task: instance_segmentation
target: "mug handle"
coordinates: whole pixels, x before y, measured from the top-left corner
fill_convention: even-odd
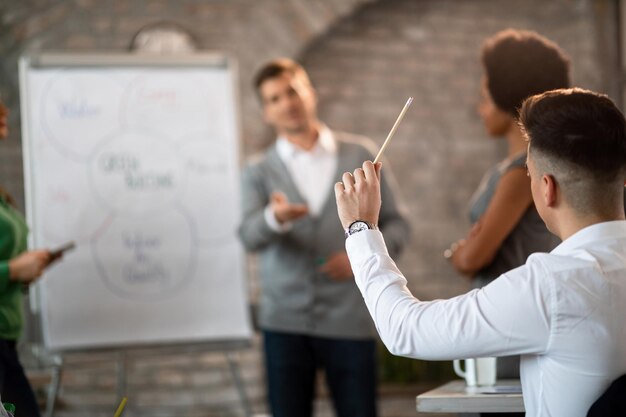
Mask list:
[[[463,371],[461,367],[461,360],[453,360],[453,365],[454,371],[456,374],[458,376],[464,379],[466,378],[466,372]]]

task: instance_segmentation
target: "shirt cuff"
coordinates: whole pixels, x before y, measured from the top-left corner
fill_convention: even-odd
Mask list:
[[[273,211],[270,205],[267,205],[264,211],[264,217],[268,225],[271,230],[277,233],[285,233],[291,230],[293,223],[291,222],[279,223],[275,216]]]
[[[353,266],[357,266],[360,265],[366,261],[373,255],[383,255],[388,256],[388,252],[382,233],[378,230],[365,230],[349,236],[346,240],[346,251]]]

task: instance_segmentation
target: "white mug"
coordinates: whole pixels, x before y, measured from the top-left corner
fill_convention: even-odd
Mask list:
[[[461,360],[454,360],[453,365],[455,373],[460,377],[465,379],[467,386],[473,387],[476,386],[491,386],[495,384],[496,380],[496,357],[487,357],[485,358],[465,359],[465,371],[462,370],[461,365]]]

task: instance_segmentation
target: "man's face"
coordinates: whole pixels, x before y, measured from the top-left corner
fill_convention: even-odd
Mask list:
[[[265,121],[276,129],[279,134],[295,134],[307,131],[316,118],[316,106],[317,102],[315,92],[308,82],[302,76],[285,73],[267,80],[260,85],[259,92],[262,101]]]

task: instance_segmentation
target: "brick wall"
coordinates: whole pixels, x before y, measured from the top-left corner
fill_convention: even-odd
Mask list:
[[[468,287],[441,257],[443,249],[467,231],[466,204],[484,171],[503,156],[503,144],[487,138],[476,112],[481,71],[478,58],[481,41],[493,32],[510,26],[535,29],[561,44],[573,58],[575,85],[602,90],[607,83],[605,60],[597,51],[611,49],[614,45],[598,47],[602,26],[597,17],[596,0],[568,0],[511,2],[504,0],[203,0],[5,0],[0,6],[0,85],[13,112],[10,122],[12,133],[9,142],[0,145],[0,183],[7,186],[23,205],[23,190],[16,63],[24,49],[86,51],[101,50],[126,51],[134,34],[144,25],[166,19],[182,24],[195,35],[202,50],[223,50],[239,60],[243,142],[246,156],[260,150],[272,139],[272,133],[263,124],[250,82],[253,72],[267,59],[281,55],[299,58],[309,70],[320,95],[320,117],[333,128],[367,135],[381,144],[407,97],[412,94],[416,99],[387,152],[387,169],[392,169],[410,213],[413,241],[400,263],[415,294],[427,299],[457,295]],[[223,356],[180,349],[177,353],[137,357],[128,362],[128,392],[137,407],[127,415],[174,416],[241,415]],[[116,374],[109,354],[68,354],[61,398],[65,407],[59,416],[109,416],[115,400]],[[254,348],[241,353],[244,376],[256,412],[265,410],[257,339]],[[176,406],[160,413],[151,408],[149,404]]]
[[[3,151],[0,155],[0,179],[19,201],[23,201],[21,165],[17,63],[19,56],[26,50],[97,51],[128,52],[133,36],[145,25],[165,20],[176,22],[193,33],[201,50],[219,50],[233,55],[238,60],[241,84],[242,133],[246,140],[244,146],[249,150],[256,150],[264,145],[263,138],[268,137],[257,134],[266,128],[259,117],[257,104],[250,82],[254,70],[267,60],[277,56],[295,56],[316,36],[322,33],[340,17],[350,13],[355,7],[372,0],[112,0],[3,0],[0,4],[0,90],[6,91],[7,101],[13,112],[10,121],[12,136],[10,143],[3,145]]]
[[[368,4],[334,26],[330,32],[316,40],[301,56],[320,94],[320,116],[333,128],[365,134],[381,145],[408,96],[416,98],[386,153],[387,165],[399,180],[401,192],[408,206],[413,229],[411,246],[399,263],[415,294],[428,299],[448,297],[464,292],[468,286],[442,257],[443,250],[468,231],[467,204],[484,172],[504,155],[504,141],[488,138],[476,111],[482,71],[479,58],[480,46],[484,38],[506,27],[533,29],[558,42],[572,57],[574,85],[599,90],[603,89],[602,71],[596,51],[597,39],[591,2],[566,0],[513,2],[504,0],[442,1],[397,0]]]

